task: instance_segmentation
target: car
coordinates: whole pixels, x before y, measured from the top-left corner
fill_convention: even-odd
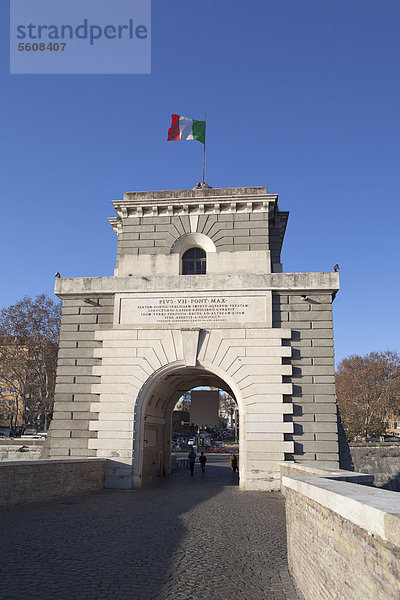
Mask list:
[[[38,428],[36,426],[32,425],[27,425],[24,431],[24,434],[29,435],[33,435],[37,433],[38,432]]]

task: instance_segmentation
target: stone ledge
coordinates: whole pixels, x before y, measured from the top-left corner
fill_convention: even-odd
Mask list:
[[[40,439],[38,438],[34,439],[16,438],[2,438],[0,441],[0,448],[10,446],[10,447],[33,446],[41,446],[45,440],[45,438]]]
[[[376,535],[398,547],[400,543],[400,506],[398,493],[366,486],[365,483],[372,483],[374,476],[339,470],[321,469],[306,465],[300,465],[281,463],[282,470],[289,468],[299,472],[310,472],[309,476],[305,475],[295,476],[282,474],[282,489],[290,489],[312,500],[365,530],[371,535]]]
[[[365,485],[372,485],[374,481],[374,476],[371,474],[365,474],[352,471],[348,471],[341,469],[334,469],[316,466],[312,463],[296,463],[292,461],[284,461],[280,465],[281,476],[297,477],[300,476],[314,476],[326,478],[333,478],[340,481],[345,481]]]
[[[124,199],[147,199],[152,200],[156,198],[179,198],[209,196],[224,196],[231,197],[236,194],[243,195],[253,195],[262,196],[267,195],[277,199],[277,194],[268,194],[267,187],[265,186],[245,186],[222,188],[214,188],[209,186],[205,186],[200,188],[168,190],[136,191],[125,192]]]
[[[390,440],[392,441],[360,442],[353,442],[349,443],[349,448],[367,448],[373,450],[376,448],[394,448],[399,449],[400,445],[400,435],[398,441]]]
[[[107,460],[95,457],[89,457],[87,458],[66,458],[62,459],[56,458],[50,458],[26,461],[3,461],[0,465],[0,474],[2,469],[7,467],[14,468],[21,466],[25,466],[30,467],[33,465],[48,465],[61,464],[90,463],[97,462],[101,463]]]
[[[111,277],[59,278],[55,280],[55,294],[61,297],[67,296],[86,297],[127,292],[148,292],[165,293],[170,292],[205,291],[209,290],[215,293],[226,291],[238,290],[243,294],[246,290],[263,291],[267,290],[280,291],[323,291],[336,292],[339,288],[339,274],[334,272],[318,272],[314,273],[288,273],[252,274],[240,273],[235,275],[213,274],[206,277],[191,275],[182,276],[178,275],[162,275],[145,278],[139,274],[126,277]],[[310,318],[316,316],[310,312]]]

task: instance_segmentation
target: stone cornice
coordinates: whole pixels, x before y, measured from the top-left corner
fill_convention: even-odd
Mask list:
[[[262,275],[247,274],[200,276],[154,276],[149,278],[141,276],[115,277],[104,277],[56,279],[55,284],[55,294],[62,298],[72,296],[89,297],[95,295],[111,294],[128,292],[139,293],[173,293],[200,292],[213,291],[216,295],[219,292],[237,290],[244,294],[248,291],[284,291],[301,293],[322,292],[336,293],[339,289],[339,274],[335,272],[326,272],[324,273],[274,273]]]
[[[274,213],[277,209],[278,195],[274,194],[267,194],[267,187],[250,187],[246,188],[229,188],[182,190],[156,191],[150,192],[129,192],[124,194],[124,199],[112,202],[120,218],[185,215],[218,214],[262,212]],[[116,223],[109,219],[115,230]]]
[[[110,217],[108,219],[114,231],[119,235],[122,231],[123,226],[121,217]]]

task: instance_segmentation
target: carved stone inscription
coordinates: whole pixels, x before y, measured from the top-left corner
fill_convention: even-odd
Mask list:
[[[190,296],[148,297],[120,298],[119,324],[190,324],[266,322],[266,296],[236,296],[220,295],[216,294],[212,296]]]

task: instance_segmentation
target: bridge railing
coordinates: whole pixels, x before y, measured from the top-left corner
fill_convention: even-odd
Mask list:
[[[289,567],[296,583],[306,600],[320,600],[324,598],[339,598],[343,600],[352,600],[359,598],[365,600],[397,600],[400,596],[399,559],[400,553],[400,498],[399,493],[370,487],[374,476],[339,470],[319,469],[309,465],[286,462],[281,464],[282,491],[286,498],[286,511],[288,554]]]

